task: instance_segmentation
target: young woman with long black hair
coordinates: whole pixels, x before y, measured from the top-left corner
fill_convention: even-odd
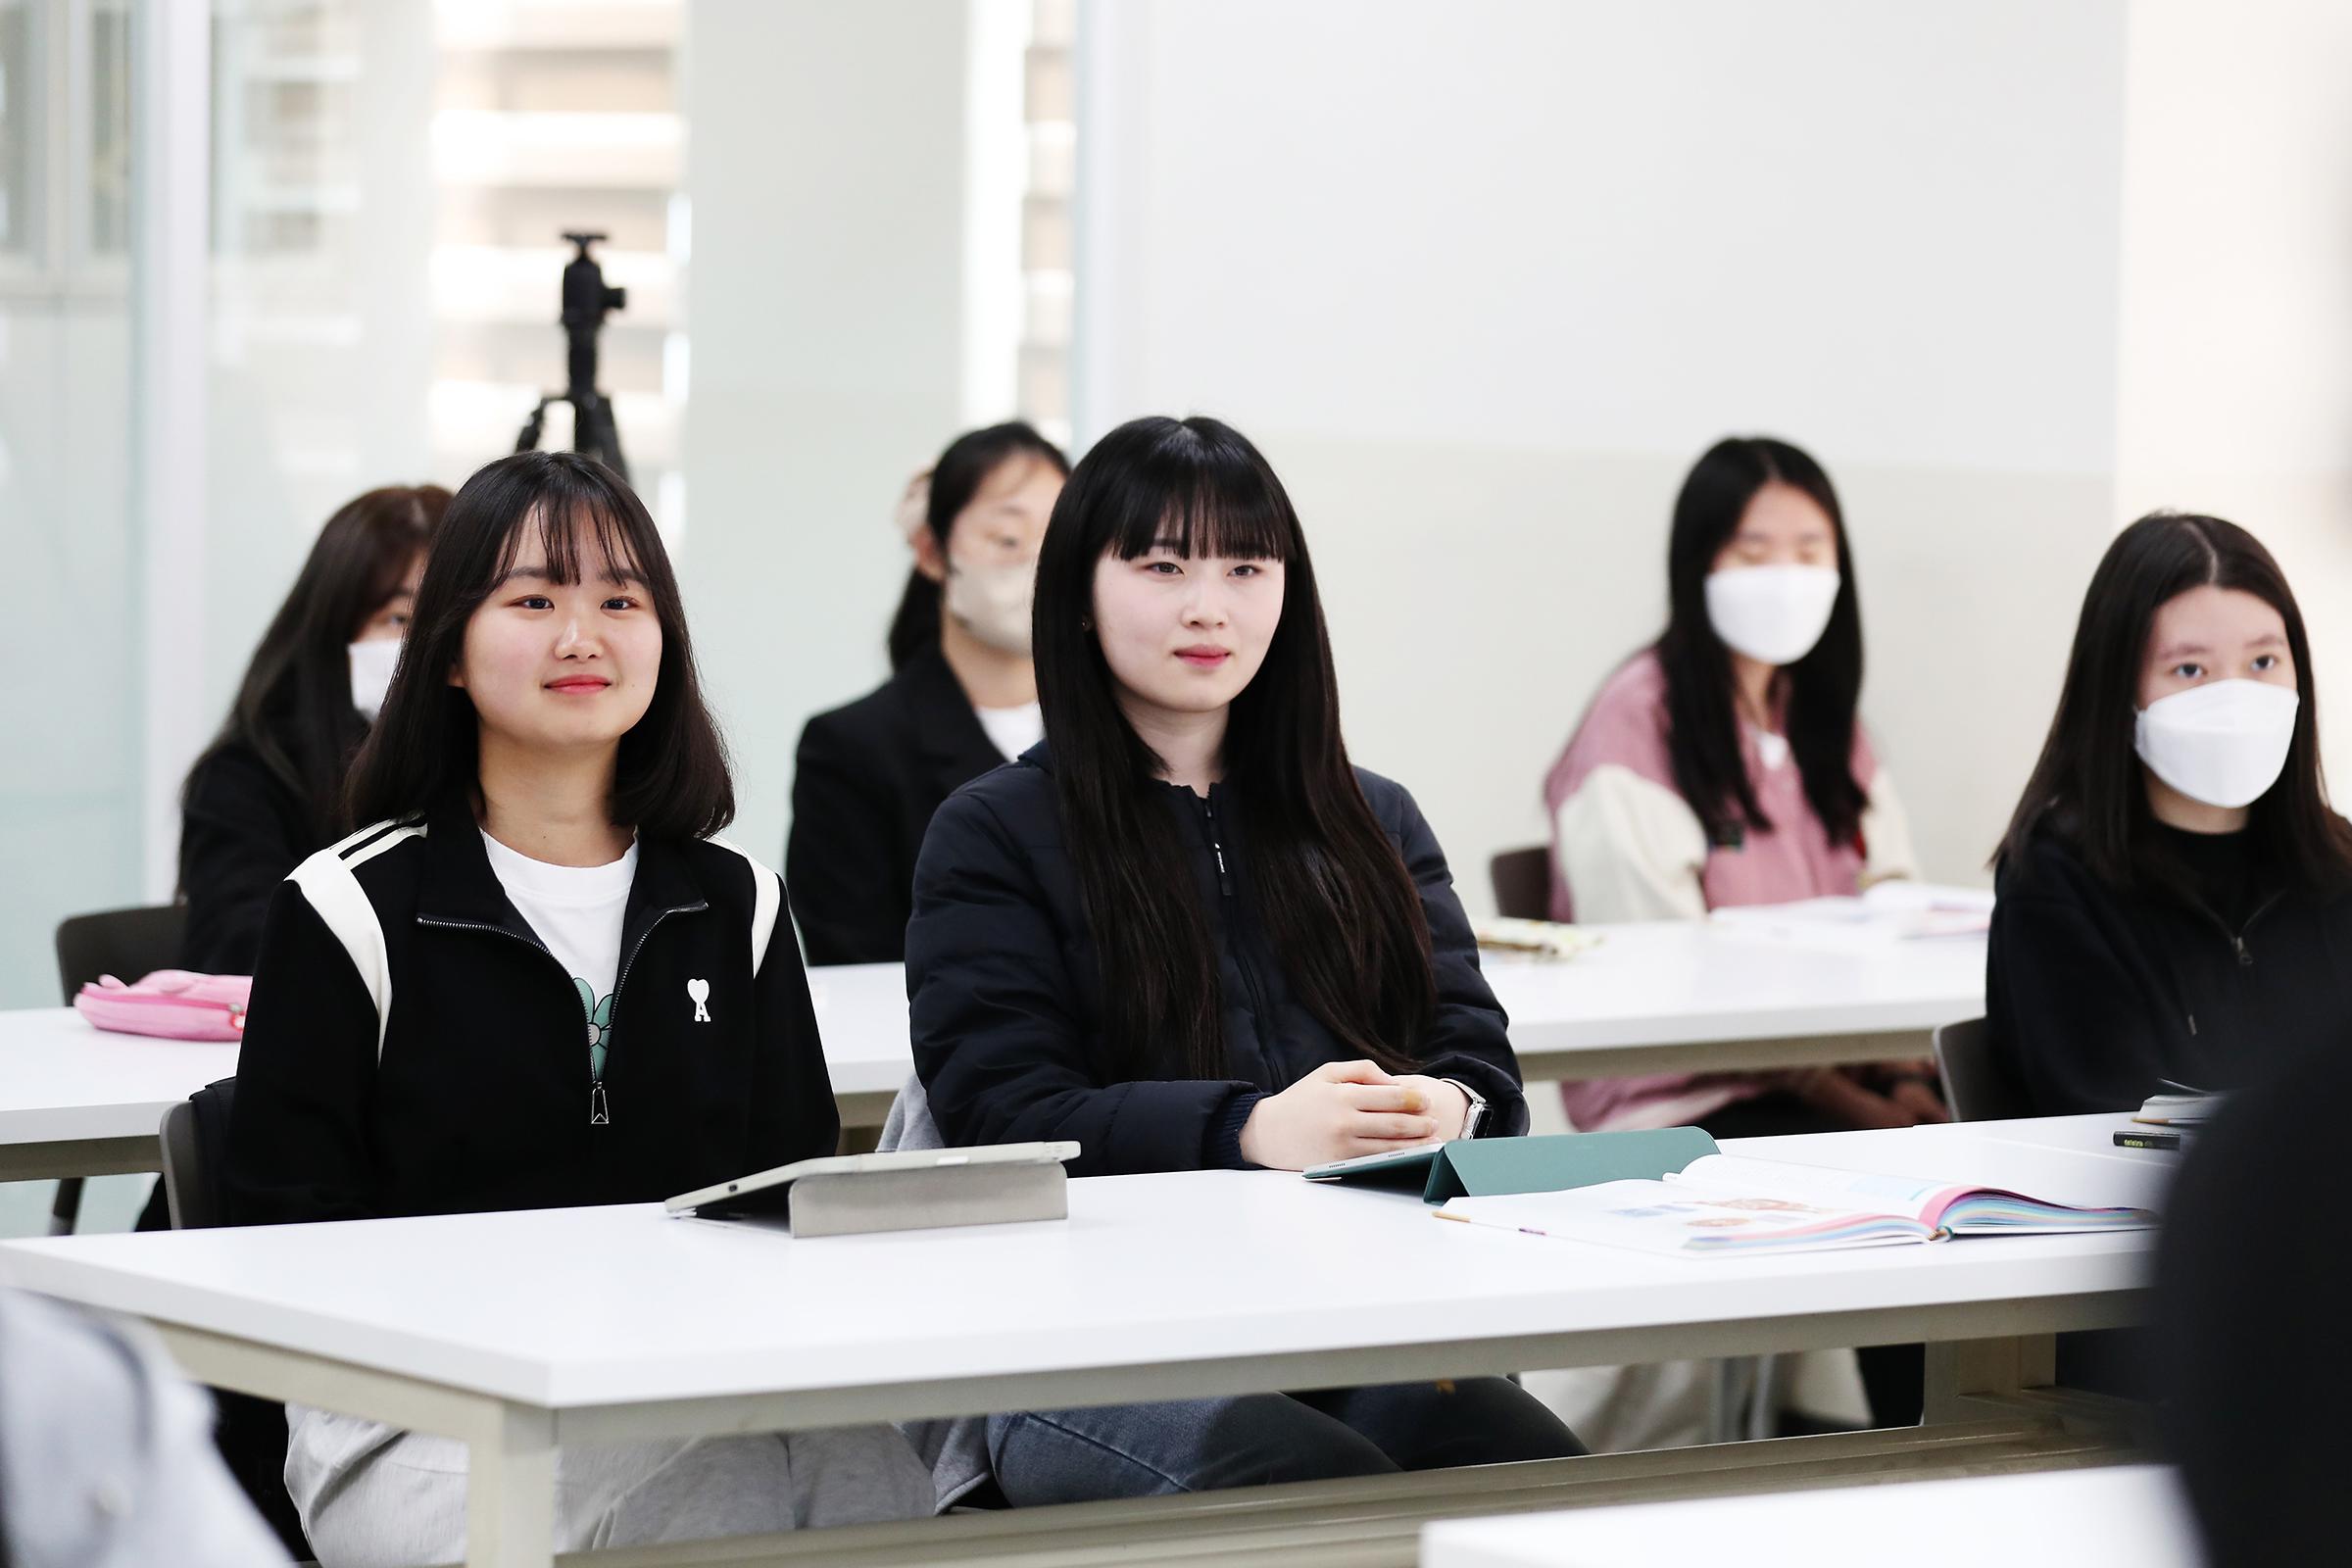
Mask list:
[[[1703,917],[1710,908],[1854,894],[1876,880],[1913,874],[1908,826],[1857,713],[1864,659],[1855,573],[1841,510],[1828,475],[1810,456],[1787,442],[1762,437],[1725,439],[1698,459],[1677,498],[1668,552],[1669,621],[1662,635],[1607,679],[1545,782],[1554,833],[1552,917],[1599,922]],[[1660,1075],[1570,1085],[1563,1098],[1582,1130],[1702,1122],[1723,1137],[1943,1120],[1928,1063],[1857,1070],[1826,1068],[1791,1074]]]
[[[1307,1164],[1442,1138],[1515,1133],[1526,1125],[1517,1067],[1437,840],[1402,787],[1350,766],[1342,738],[1332,658],[1303,531],[1281,482],[1248,440],[1216,419],[1139,418],[1108,433],[1078,466],[1054,510],[1039,563],[1035,638],[1049,742],[958,791],[935,816],[918,864],[906,956],[914,1052],[932,1114],[950,1144],[1075,1138],[1078,1174]],[[1015,1505],[1576,1452],[1569,1431],[1508,1381],[1473,1381],[992,1417],[987,1437],[998,1485]]]
[[[2086,591],[2059,702],[2044,748],[2000,848],[1987,977],[1988,1017],[1995,1053],[2037,1113],[2132,1109],[2169,1080],[2217,1089],[2249,1084],[2310,1049],[2342,1049],[2352,1023],[2352,826],[2329,806],[2320,763],[2317,700],[2305,624],[2282,571],[2251,533],[2212,516],[2151,514],[2116,536]]]
[[[429,485],[383,487],[357,496],[329,517],[252,658],[224,726],[192,767],[183,788],[178,880],[189,904],[181,966],[213,973],[251,973],[270,895],[296,863],[349,830],[343,808],[347,769],[381,707],[407,627],[427,545],[450,499],[448,490]]]
[[[652,520],[627,485],[590,458],[532,451],[485,466],[453,500],[417,590],[416,629],[350,784],[354,818],[370,825],[302,862],[270,905],[241,1054],[226,1166],[237,1222],[269,1223],[644,1201],[834,1149],[838,1117],[777,875],[714,835],[734,811],[726,754],[703,701],[675,576]],[[930,1478],[893,1429],[567,1447],[557,1460],[561,1550],[930,1513]],[[465,1446],[321,1411],[290,1410],[287,1484],[322,1563],[387,1565],[452,1561],[465,1549]]]
[[[798,748],[786,869],[808,961],[821,965],[902,958],[915,858],[932,814],[954,789],[1036,745],[1044,731],[1030,648],[1031,598],[1039,544],[1069,467],[1064,454],[1026,423],[1009,422],[961,434],[907,490],[905,526],[915,562],[888,637],[893,676],[865,698],[809,719]]]
[[[1840,505],[1827,472],[1804,451],[1783,440],[1726,438],[1701,455],[1677,495],[1668,549],[1669,622],[1657,640],[1621,665],[1600,688],[1545,782],[1553,835],[1552,917],[1599,922],[1703,918],[1711,908],[1852,895],[1879,879],[1913,874],[1905,815],[1857,713],[1864,653],[1853,559]],[[1945,1120],[1930,1061],[1776,1073],[1715,1072],[1585,1081],[1562,1090],[1568,1115],[1584,1131],[1696,1123],[1724,1138]],[[1589,1439],[1613,1450],[1701,1441],[1714,1369],[1680,1361],[1640,1369],[1587,1369],[1546,1378],[1553,1399]],[[1903,1425],[1918,1418],[1922,1358],[1916,1348],[1872,1348],[1860,1360],[1875,1421]]]

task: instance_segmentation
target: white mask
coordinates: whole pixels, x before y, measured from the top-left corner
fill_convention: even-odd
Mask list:
[[[1793,663],[1811,651],[1826,630],[1838,596],[1841,576],[1835,568],[1800,564],[1775,564],[1715,569],[1705,580],[1706,605],[1715,633],[1732,649],[1758,662],[1777,666]]]
[[[1032,612],[1036,569],[1034,562],[1003,565],[977,566],[950,561],[945,587],[946,610],[981,642],[1000,651],[1027,655],[1031,649]]]
[[[379,715],[397,666],[403,644],[400,638],[384,638],[353,643],[348,648],[351,689],[354,708],[372,724]]]
[[[2248,806],[2265,794],[2281,773],[2292,742],[2300,695],[2291,688],[2248,679],[2227,679],[2185,689],[2158,700],[2136,713],[2134,744],[2137,755],[2155,775],[2182,795],[2210,806],[2232,808]]]

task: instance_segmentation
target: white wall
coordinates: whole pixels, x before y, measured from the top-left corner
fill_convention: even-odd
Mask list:
[[[1683,471],[1720,434],[1768,430],[1805,444],[1829,466],[1846,503],[1872,657],[1864,709],[1912,807],[1928,872],[1948,880],[1978,877],[2041,736],[2081,586],[2110,524],[2116,421],[2124,5],[2005,3],[1931,10],[1848,0],[1639,4],[1365,0],[1348,7],[1148,0],[1087,12],[1081,436],[1142,412],[1213,412],[1258,439],[1299,501],[1325,584],[1355,755],[1411,785],[1441,831],[1472,906],[1487,907],[1486,856],[1544,836],[1540,779],[1598,679],[1662,622],[1666,519]]]
[[[780,865],[794,745],[808,714],[860,696],[888,673],[883,639],[909,564],[892,516],[905,480],[967,420],[966,178],[967,6],[908,0],[850,6],[823,0],[695,0],[690,20],[686,92],[695,244],[691,280],[695,356],[686,453],[691,519],[680,563],[702,664],[738,761],[739,844]]]
[[[2131,15],[2122,305],[2123,364],[2117,456],[2119,522],[2158,506],[2217,514],[2251,529],[2278,555],[2297,593],[2313,639],[2317,685],[2329,715],[2321,732],[2340,807],[2352,791],[2352,10],[2330,0],[2268,0],[2220,10],[2188,0],[2136,0]]]

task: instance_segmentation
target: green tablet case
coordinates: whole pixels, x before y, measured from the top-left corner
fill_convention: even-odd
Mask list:
[[[1455,1198],[1562,1191],[1620,1180],[1655,1180],[1718,1150],[1713,1140],[1700,1128],[1687,1126],[1645,1130],[1463,1140],[1347,1172],[1309,1178],[1322,1182],[1392,1188],[1421,1186],[1425,1201],[1434,1204]]]

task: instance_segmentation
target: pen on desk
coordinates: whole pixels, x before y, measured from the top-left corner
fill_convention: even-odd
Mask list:
[[[2112,1136],[2115,1147],[2142,1150],[2178,1151],[2183,1147],[2185,1133],[2173,1131],[2119,1130]]]

